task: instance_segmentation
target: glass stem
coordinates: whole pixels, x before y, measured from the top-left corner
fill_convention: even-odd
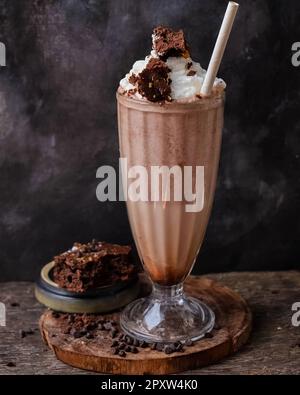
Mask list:
[[[168,299],[175,299],[173,298],[179,299],[183,298],[184,294],[183,287],[183,283],[181,283],[171,286],[162,286],[155,283],[153,283],[153,285],[151,297],[155,299],[163,300]]]

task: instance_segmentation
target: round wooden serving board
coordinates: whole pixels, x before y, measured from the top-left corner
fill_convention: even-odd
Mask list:
[[[191,347],[186,347],[183,353],[178,352],[168,355],[158,351],[153,351],[148,348],[140,349],[138,354],[127,353],[126,359],[111,354],[111,339],[107,332],[102,332],[95,339],[89,340],[85,338],[74,339],[72,336],[63,334],[60,326],[49,310],[44,313],[40,320],[40,326],[43,338],[47,344],[53,351],[58,359],[72,366],[96,372],[120,374],[168,374],[198,368],[218,361],[237,351],[247,342],[251,329],[251,313],[244,299],[237,293],[215,281],[206,278],[195,276],[190,276],[185,284],[186,293],[199,298],[208,304],[215,312],[217,325],[213,332],[213,338],[205,338],[197,342]],[[105,318],[119,320],[119,311],[112,314],[104,314]]]

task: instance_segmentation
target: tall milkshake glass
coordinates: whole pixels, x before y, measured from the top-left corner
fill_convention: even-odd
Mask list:
[[[132,302],[123,312],[121,318],[121,327],[127,334],[148,342],[167,342],[184,341],[188,339],[196,340],[202,337],[214,327],[214,313],[208,306],[196,299],[186,295],[183,290],[183,282],[192,269],[204,237],[213,202],[219,161],[223,122],[224,94],[200,99],[190,102],[153,103],[124,95],[117,92],[120,156],[127,159],[128,168],[135,166],[143,166],[150,175],[152,166],[176,167],[182,169],[189,165],[193,169],[192,182],[193,189],[197,188],[195,170],[197,166],[203,168],[204,182],[204,192],[201,210],[192,212],[187,209],[187,200],[178,201],[172,197],[168,202],[162,199],[151,201],[150,191],[148,201],[132,201],[129,197],[126,202],[130,224],[137,249],[145,270],[153,284],[151,296]]]

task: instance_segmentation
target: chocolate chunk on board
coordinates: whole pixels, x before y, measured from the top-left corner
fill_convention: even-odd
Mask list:
[[[71,250],[54,257],[53,279],[60,287],[65,288],[71,291],[81,293],[85,291],[105,285],[113,284],[117,281],[126,281],[135,276],[137,272],[137,268],[131,261],[131,246],[122,246],[93,240],[92,242],[85,244],[75,243]]]

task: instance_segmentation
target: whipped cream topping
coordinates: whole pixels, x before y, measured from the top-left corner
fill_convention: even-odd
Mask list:
[[[190,58],[176,57],[169,57],[166,62],[171,71],[169,74],[171,81],[171,94],[172,100],[192,99],[200,95],[201,88],[206,74],[206,70],[202,68],[200,64],[194,61]],[[120,82],[120,87],[126,92],[133,92],[136,87],[129,82],[130,76],[139,74],[145,69],[151,57],[158,58],[158,55],[152,50],[151,56],[147,56],[145,60],[140,60],[135,62],[130,71]],[[213,94],[221,93],[226,88],[226,84],[221,78],[216,78],[213,87]],[[144,99],[137,91],[132,95],[139,99]]]
[[[161,61],[169,70],[168,81],[171,91],[168,101],[173,100],[186,100],[191,101],[201,98],[200,91],[206,75],[206,70],[202,68],[200,64],[192,60],[182,30],[176,32],[168,28],[161,27],[155,28],[152,37],[152,52],[143,60],[136,61],[129,72],[120,82],[120,86],[123,91],[130,96],[145,100],[149,99],[154,101],[159,97],[156,93],[151,96],[152,92],[148,92],[150,96],[145,97],[145,90],[137,88],[136,79],[146,68],[149,62],[153,58]],[[226,84],[221,78],[216,78],[213,87],[212,94],[219,94],[226,88]],[[146,82],[151,90],[155,77],[151,75],[150,81],[148,72],[148,79]],[[161,75],[159,71],[155,78],[160,79]],[[160,92],[161,87],[159,84],[156,92]]]

